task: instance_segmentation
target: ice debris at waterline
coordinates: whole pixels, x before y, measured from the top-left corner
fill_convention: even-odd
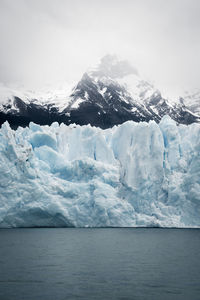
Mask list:
[[[175,122],[166,115],[158,125],[153,121],[146,123],[136,123],[130,121],[106,130],[89,126],[67,125],[54,123],[50,126],[40,126],[32,123],[26,128],[19,127],[16,131],[12,130],[7,122],[3,124],[0,130],[0,227],[20,227],[51,226],[56,227],[67,226],[84,227],[127,226],[200,227],[200,124],[184,125],[177,126]]]

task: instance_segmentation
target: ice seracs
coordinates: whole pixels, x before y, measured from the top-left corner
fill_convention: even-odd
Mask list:
[[[189,126],[176,124],[170,117],[165,116],[158,125],[153,121],[136,123],[132,121],[105,130],[89,126],[81,126],[73,124],[69,126],[62,124],[54,123],[50,126],[41,126],[31,123],[29,127],[23,128],[19,127],[16,131],[12,130],[6,121],[0,130],[0,227],[53,226],[53,227],[66,226],[84,227],[125,226],[200,227],[200,161],[199,157],[200,145],[200,125],[195,123]]]

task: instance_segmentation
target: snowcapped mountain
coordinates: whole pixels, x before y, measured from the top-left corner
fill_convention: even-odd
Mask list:
[[[17,90],[11,90],[0,87],[0,124],[7,120],[13,126],[23,126],[28,125],[30,121],[43,125],[46,124],[50,125],[53,121],[62,122],[68,125],[74,123],[82,125],[89,124],[103,128],[108,128],[126,121],[132,120],[136,122],[154,120],[158,123],[163,116],[167,114],[178,123],[189,124],[200,121],[200,117],[194,110],[190,109],[189,101],[180,101],[178,104],[172,103],[162,97],[161,92],[148,82],[142,79],[135,68],[130,65],[128,61],[119,61],[116,56],[107,55],[101,59],[100,64],[95,68],[88,70],[74,87],[68,86],[61,89],[50,91],[44,91],[40,94],[31,92],[25,92]]]

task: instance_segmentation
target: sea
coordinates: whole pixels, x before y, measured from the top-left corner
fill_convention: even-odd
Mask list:
[[[0,300],[71,300],[75,299],[94,300],[174,300],[200,300],[200,229],[172,229],[150,228],[49,228],[0,229]]]

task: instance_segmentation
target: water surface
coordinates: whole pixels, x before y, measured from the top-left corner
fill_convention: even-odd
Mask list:
[[[130,229],[68,229],[0,229],[0,300],[61,300],[80,299],[93,300],[97,299],[106,300],[150,299],[200,300],[200,230],[192,229]]]

